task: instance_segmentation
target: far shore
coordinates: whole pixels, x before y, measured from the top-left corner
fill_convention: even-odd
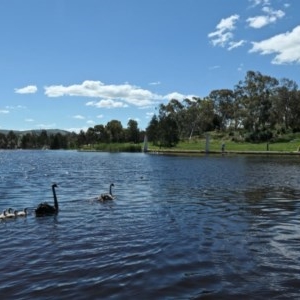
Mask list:
[[[243,150],[209,151],[201,150],[197,150],[169,149],[149,149],[146,151],[142,151],[142,152],[151,154],[172,155],[258,155],[273,156],[277,155],[282,156],[300,156],[300,151],[257,151]],[[110,151],[100,150],[94,149],[79,149],[76,151],[81,152],[112,152]],[[112,151],[115,152],[125,152],[123,151]],[[131,152],[134,153],[138,153],[136,152]]]
[[[264,155],[289,155],[300,156],[300,152],[298,151],[238,151],[234,150],[230,151],[211,151],[197,150],[193,150],[163,149],[148,149],[147,153],[154,154],[185,155],[206,155],[210,154],[215,155]]]

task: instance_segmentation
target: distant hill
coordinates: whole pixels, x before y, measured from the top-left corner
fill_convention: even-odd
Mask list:
[[[66,135],[72,133],[70,132],[65,130],[55,129],[50,129],[42,130],[44,129],[34,130],[26,130],[22,131],[16,130],[12,130],[0,129],[0,133],[7,135],[10,131],[12,131],[17,135],[23,135],[29,133],[34,133],[38,135],[43,131],[46,131],[47,133],[47,135],[54,135],[58,133],[63,134],[61,135]]]

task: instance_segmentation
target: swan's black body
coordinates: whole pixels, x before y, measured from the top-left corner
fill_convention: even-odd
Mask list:
[[[102,195],[99,197],[99,200],[103,201],[110,200],[114,200],[114,196],[112,194],[112,187],[114,186],[113,182],[111,185],[110,183],[109,193],[107,194],[108,193],[104,194],[100,194]]]
[[[54,206],[50,205],[49,204],[45,202],[38,205],[37,209],[35,210],[36,216],[42,216],[53,215],[57,214],[59,209],[56,193],[55,188],[58,186],[55,184],[53,184],[52,187],[53,196],[54,200]]]

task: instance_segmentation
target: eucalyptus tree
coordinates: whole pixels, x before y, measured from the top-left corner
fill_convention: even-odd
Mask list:
[[[187,137],[191,138],[195,133],[199,135],[204,132],[215,128],[214,124],[216,115],[214,111],[214,104],[212,100],[207,98],[203,99],[196,97],[191,98],[193,99],[184,99],[182,103],[178,101],[173,99],[166,105],[160,105],[159,121],[165,120],[164,124],[169,126],[172,124],[174,133],[173,137],[178,136],[178,140],[181,138]]]
[[[179,135],[178,124],[175,119],[173,115],[169,114],[161,114],[160,112],[159,121],[158,131],[159,133],[159,141],[161,146],[165,146],[170,147],[175,146],[179,141]]]
[[[300,128],[299,125],[300,117],[299,119],[300,108],[298,88],[296,82],[285,78],[280,81],[280,85],[277,89],[276,97],[274,99],[274,105],[273,114],[275,118],[277,123],[282,129],[286,130],[290,128],[296,127]]]
[[[201,117],[200,110],[201,98],[194,97],[191,99],[187,98],[183,100],[183,103],[185,107],[184,112],[184,126],[186,135],[191,139],[193,135],[195,132],[199,134],[200,122]]]
[[[278,83],[277,79],[269,76],[263,75],[260,72],[248,71],[244,80],[239,82],[235,88],[235,94],[238,95],[238,100],[242,107],[243,111],[243,121],[245,129],[252,131],[257,131],[261,129],[265,128],[266,125],[270,125],[271,118],[272,99],[277,87]]]
[[[151,119],[147,128],[146,129],[147,136],[149,141],[151,141],[154,145],[158,145],[159,139],[159,122],[158,118],[156,114],[154,114]]]
[[[0,149],[6,149],[7,147],[7,139],[5,134],[4,133],[0,133]]]
[[[68,147],[68,140],[66,135],[62,135],[62,134],[58,132],[58,133],[50,135],[50,148],[54,150],[61,149],[67,149]]]
[[[49,142],[49,138],[46,130],[42,130],[37,138],[39,148],[40,147],[48,146]]]
[[[291,109],[289,119],[289,125],[293,130],[294,131],[300,131],[300,92],[299,90],[292,92],[291,103]]]
[[[94,128],[95,135],[97,136],[97,142],[104,143],[109,142],[109,135],[105,128],[105,126],[101,124],[97,124],[99,125],[95,125]]]
[[[214,90],[209,94],[209,98],[214,102],[215,111],[220,120],[220,129],[226,129],[227,127],[231,127],[234,121],[235,117],[235,99],[233,90],[227,89],[223,89],[219,90]]]
[[[138,143],[139,141],[139,135],[140,131],[139,130],[137,121],[130,119],[127,124],[127,131],[126,129],[127,137],[127,141],[135,143]]]
[[[82,130],[80,130],[79,134],[77,136],[77,147],[81,148],[80,147],[87,144],[87,141],[85,132]]]
[[[124,142],[124,132],[123,127],[120,121],[116,120],[110,120],[105,127],[106,130],[109,136],[110,142]]]
[[[36,148],[36,135],[30,132],[28,132],[26,133],[21,135],[21,148],[26,149],[32,149]]]
[[[18,143],[18,138],[14,131],[10,130],[12,131],[9,131],[6,137],[7,139],[7,146],[9,149],[13,149],[17,147]]]
[[[199,110],[200,116],[199,125],[199,130],[200,132],[204,132],[209,131],[215,129],[216,125],[220,125],[219,124],[215,124],[216,115],[215,113],[214,104],[212,100],[208,98],[205,98],[200,101],[199,102]]]
[[[167,116],[171,121],[176,123],[177,130],[178,132],[179,138],[183,138],[184,130],[184,106],[179,100],[175,99],[171,99],[167,105],[165,105],[161,104],[160,108],[160,112],[164,112],[163,113],[165,117]]]
[[[77,133],[75,133],[74,131],[69,134],[68,135],[68,148],[73,149],[77,148]]]
[[[175,110],[173,110],[175,102],[174,100],[170,105],[166,105],[162,104],[159,107],[159,111],[157,129],[157,135],[158,141],[161,146],[175,146],[179,141],[178,119]]]
[[[87,144],[93,145],[94,144],[97,142],[97,135],[94,128],[93,127],[89,127],[87,131],[86,132],[86,140]]]

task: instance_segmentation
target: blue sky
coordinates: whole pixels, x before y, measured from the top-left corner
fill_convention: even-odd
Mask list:
[[[140,129],[145,129],[159,104],[166,103],[173,98],[180,100],[194,96],[204,98],[213,90],[225,88],[233,89],[235,84],[244,79],[247,71],[258,71],[265,75],[294,80],[299,84],[300,58],[300,0],[294,0],[91,0],[0,0],[0,67],[1,77],[0,100],[0,129],[24,130],[58,128],[77,132],[99,124],[105,125],[113,119],[119,120],[125,128],[129,119],[137,120]]]

